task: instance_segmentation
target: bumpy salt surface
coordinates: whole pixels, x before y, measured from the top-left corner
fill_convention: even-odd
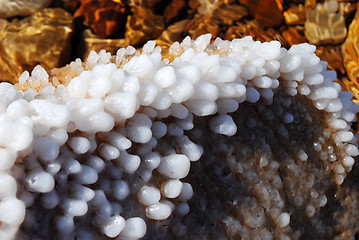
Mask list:
[[[250,239],[259,236],[264,239],[285,239],[294,236],[304,236],[307,229],[299,224],[302,218],[315,218],[327,202],[326,191],[330,186],[342,184],[354,163],[353,157],[359,154],[350,125],[359,109],[351,100],[352,94],[341,91],[334,72],[326,70],[327,64],[314,55],[315,47],[307,44],[295,46],[288,50],[282,49],[277,41],[266,43],[254,42],[251,37],[229,41],[216,39],[212,45],[208,33],[193,41],[188,37],[181,43],[174,43],[163,56],[152,40],[144,46],[142,53],[132,48],[120,49],[114,58],[103,50],[98,54],[92,52],[85,63],[77,60],[63,69],[62,76],[74,76],[62,80],[58,69],[49,75],[38,65],[30,74],[26,72],[21,76],[18,88],[6,83],[0,83],[0,239],[47,239],[54,236],[58,239],[137,239],[145,236],[150,239],[197,238],[237,238]]]

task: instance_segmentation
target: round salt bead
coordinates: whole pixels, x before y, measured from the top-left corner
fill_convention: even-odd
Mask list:
[[[98,151],[102,157],[106,160],[111,160],[115,159],[120,156],[120,151],[116,148],[115,147],[105,143],[103,143],[98,147]]]
[[[44,193],[52,191],[55,185],[55,181],[52,175],[46,172],[42,171],[38,171],[36,172],[31,173],[25,178],[25,182],[26,186],[30,191]]]
[[[156,152],[152,152],[148,154],[143,158],[143,165],[148,169],[152,171],[153,170],[158,167],[161,161],[161,159],[160,155]]]
[[[86,202],[82,200],[72,199],[66,199],[61,205],[66,215],[74,217],[77,216],[82,216],[86,214],[88,210],[88,206]]]
[[[350,168],[354,165],[355,161],[354,158],[353,158],[349,156],[345,156],[343,160],[343,164],[345,167]]]
[[[153,78],[153,82],[159,86],[159,87],[164,88],[168,87],[176,82],[176,75],[173,67],[171,66],[165,66],[157,71],[154,76]]]
[[[160,201],[161,195],[160,190],[154,187],[145,186],[141,188],[138,193],[138,198],[141,204],[148,206],[152,205]]]
[[[148,82],[144,82],[146,83],[141,84],[139,93],[138,94],[139,101],[141,106],[147,106],[151,104],[154,100],[157,95],[158,89],[157,91],[157,87],[153,84]]]
[[[25,206],[23,202],[18,199],[14,197],[7,197],[9,198],[2,199],[0,202],[0,221],[4,224],[15,225],[19,225],[24,221],[25,215]]]
[[[260,94],[256,89],[252,88],[248,87],[250,88],[247,88],[246,93],[246,101],[250,102],[251,103],[256,103],[260,98]]]
[[[180,201],[186,201],[190,199],[193,195],[193,190],[192,186],[188,183],[183,183],[182,186],[181,191],[177,198]]]
[[[87,158],[87,160],[86,162],[88,166],[92,168],[98,173],[102,172],[105,168],[105,166],[106,166],[104,161],[100,158],[96,156],[90,156],[91,157]]]
[[[129,154],[126,152],[121,152],[120,156],[116,160],[117,164],[118,162],[121,168],[122,168],[124,172],[132,174],[133,173],[137,170],[140,165],[141,161],[141,159],[136,155]]]
[[[96,171],[92,168],[88,166],[85,165],[81,165],[81,170],[77,175],[76,173],[76,178],[80,183],[85,184],[91,184],[95,183],[98,179],[98,175]]]
[[[167,125],[164,123],[159,121],[155,121],[155,123],[154,121],[151,128],[153,136],[157,139],[159,139],[164,136],[167,132]]]
[[[226,135],[227,136],[231,136],[235,135],[237,131],[237,127],[235,123],[232,118],[228,115],[219,115],[215,117],[213,117],[210,121],[210,129],[214,132],[220,134]]]
[[[110,112],[114,114],[117,118],[124,119],[124,120],[129,118],[133,116],[135,113],[137,109],[137,100],[134,94],[130,93],[122,92],[117,92],[115,93],[109,94],[105,99],[105,109]]]
[[[211,101],[196,99],[190,99],[185,103],[186,107],[190,110],[190,112],[198,116],[206,116],[211,115],[215,113],[217,109],[217,106],[215,102]]]
[[[68,143],[69,145],[76,154],[83,154],[87,152],[90,148],[91,144],[89,140],[85,137],[73,137],[69,139]]]
[[[170,198],[175,198],[180,194],[182,187],[182,183],[180,180],[176,179],[174,179],[167,181],[162,187],[162,192],[165,197]]]
[[[171,206],[165,203],[158,202],[146,208],[146,216],[151,219],[158,220],[164,220],[168,218],[171,215],[172,211]]]
[[[161,160],[158,170],[160,173],[170,178],[176,178],[178,179],[186,177],[188,175],[190,168],[190,161],[188,157],[184,155],[180,154],[173,154],[168,156],[161,158]]]
[[[48,139],[43,137],[42,137],[35,139],[33,143],[33,148],[35,152],[39,157],[42,161],[46,162],[50,162],[55,160],[59,154],[59,145]]]
[[[359,154],[358,148],[354,145],[352,144],[348,144],[345,148],[346,153],[351,156],[358,156]]]
[[[281,213],[278,218],[278,222],[281,228],[283,228],[289,225],[290,221],[290,214],[288,213]]]
[[[132,146],[132,142],[124,136],[122,134],[112,131],[109,135],[107,139],[108,139],[109,143],[117,148],[122,151],[123,151],[131,147]]]
[[[180,153],[184,154],[192,161],[196,161],[200,159],[203,153],[203,149],[202,146],[199,145],[192,142],[187,136],[183,135],[176,139],[176,143],[178,144],[177,148]]]
[[[130,191],[129,186],[127,182],[122,180],[118,180],[113,183],[113,192],[115,197],[119,200],[123,200],[129,195]]]
[[[102,226],[102,228],[103,234],[104,232],[107,237],[113,238],[119,235],[121,231],[125,228],[125,220],[122,216],[116,215],[115,215],[106,220],[106,221]]]
[[[52,192],[46,193],[41,196],[41,200],[42,206],[46,209],[52,209],[56,207],[59,203],[60,200],[58,195],[56,191],[54,189]]]
[[[121,237],[125,239],[136,239],[144,237],[146,233],[147,229],[146,223],[145,222],[142,218],[138,217],[134,217],[126,220],[125,224],[125,228],[121,231],[120,236]]]
[[[82,200],[87,202],[93,199],[95,195],[95,191],[87,187],[82,186],[81,184],[76,184],[78,185],[74,185],[72,189],[72,193],[71,196],[76,199]]]
[[[15,179],[11,176],[5,173],[0,173],[0,203],[2,199],[12,196],[16,196],[17,189],[17,185]]]
[[[17,155],[16,153],[8,149],[0,148],[0,170],[5,170],[11,168],[15,162]]]
[[[73,217],[69,216],[61,216],[56,219],[56,226],[57,230],[63,234],[67,234],[71,233],[74,229],[75,227]]]
[[[183,202],[181,203],[179,203],[176,207],[175,213],[179,216],[181,216],[181,217],[186,215],[190,212],[190,208],[188,204],[189,203]]]
[[[198,99],[211,101],[215,101],[219,96],[219,92],[215,84],[209,83],[205,81],[200,81],[195,85],[194,92],[192,99]]]

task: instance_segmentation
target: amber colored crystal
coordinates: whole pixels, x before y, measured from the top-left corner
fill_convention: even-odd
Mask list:
[[[349,27],[348,35],[343,45],[342,46],[342,50],[344,62],[344,65],[348,75],[349,79],[353,82],[354,86],[352,87],[359,89],[359,84],[358,80],[359,72],[359,34],[358,36],[359,30],[359,11],[357,11],[354,18]],[[356,95],[357,99],[359,99],[359,95]],[[357,94],[358,90],[356,90]]]
[[[283,30],[281,34],[283,37],[287,42],[289,46],[296,44],[298,44],[308,42],[304,34],[304,28],[301,26],[297,26],[299,27],[291,27],[285,30]]]
[[[305,31],[306,36],[310,42],[310,43],[318,45],[329,44],[336,44],[340,43],[345,39],[347,31],[346,29],[344,17],[340,14],[329,12],[324,7],[318,8],[307,10],[306,14]]]
[[[74,15],[76,17],[84,16],[85,20],[85,24],[89,26],[93,30],[95,34],[102,38],[105,38],[118,33],[123,30],[126,23],[128,11],[128,7],[123,1],[117,0],[81,0],[81,5],[79,9],[78,8]]]
[[[305,19],[306,18],[305,13],[305,9],[303,5],[301,4],[297,5],[291,4],[289,9],[284,12],[283,14],[285,21],[287,25],[295,25],[299,24],[300,25],[304,25]]]
[[[260,24],[266,27],[272,27],[280,25],[283,21],[283,0],[243,0],[240,2],[247,6],[248,11],[250,15],[251,15],[256,19],[257,19]]]
[[[73,17],[63,9],[57,8],[52,9],[48,8],[36,13],[35,14],[20,21],[16,19],[13,20],[0,30],[0,80],[15,83],[22,72],[26,70],[31,71],[38,63],[47,70],[62,66],[66,63],[70,61],[71,45],[70,46],[73,26]]]

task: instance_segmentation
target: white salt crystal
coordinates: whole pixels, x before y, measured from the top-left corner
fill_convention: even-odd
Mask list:
[[[246,94],[246,101],[251,102],[249,103],[254,103],[258,101],[260,98],[260,94],[256,89],[249,87],[248,89],[247,87]]]
[[[202,155],[204,150],[203,150],[202,146],[199,145],[192,142],[187,136],[183,135],[181,136],[179,136],[176,140],[177,148],[179,152],[180,153],[185,154],[190,160],[191,161],[196,161],[200,159]]]
[[[36,138],[33,142],[33,149],[34,151],[43,162],[49,162],[53,161],[58,157],[59,153],[59,145],[46,138],[42,137],[38,138]]]
[[[201,100],[197,99],[191,100],[193,99],[186,101],[185,105],[192,113],[198,116],[206,116],[211,115],[215,113],[217,109],[217,106],[215,102],[211,101]]]
[[[295,54],[288,54],[279,60],[280,64],[280,72],[284,73],[288,73],[293,71],[300,66],[301,62],[301,57]]]
[[[154,100],[156,97],[158,92],[157,88],[154,84],[147,82],[142,84],[141,84],[139,93],[138,94],[139,101],[142,107],[143,106],[147,106],[151,104]]]
[[[52,209],[56,207],[59,204],[60,200],[59,196],[58,195],[54,189],[52,192],[46,193],[41,196],[41,202],[42,206],[46,209]]]
[[[281,213],[279,216],[278,221],[281,228],[283,228],[289,225],[290,221],[290,214],[288,213]]]
[[[115,159],[120,156],[120,151],[116,148],[115,147],[105,143],[102,143],[98,148],[98,152],[100,153],[101,157],[102,157],[107,160],[110,160]]]
[[[24,221],[25,215],[25,206],[23,202],[19,200],[14,197],[7,197],[9,198],[2,199],[0,202],[0,222],[2,222],[2,224],[19,225]]]
[[[87,152],[90,148],[91,145],[89,140],[85,137],[74,137],[70,138],[68,142],[67,142],[72,149],[76,154],[83,154]]]
[[[88,93],[90,97],[97,98],[101,98],[106,96],[106,95],[110,90],[112,86],[111,81],[108,77],[103,76],[99,76],[94,78],[89,81],[89,86]]]
[[[347,131],[340,131],[334,134],[334,138],[336,142],[348,142],[352,140],[354,136],[355,135],[351,132]]]
[[[92,168],[88,166],[84,165],[81,165],[81,169],[79,173],[77,175],[76,173],[76,178],[80,183],[85,184],[91,184],[95,183],[98,179],[98,175],[96,171]]]
[[[171,97],[167,94],[162,92],[158,92],[158,93],[152,104],[150,106],[158,110],[164,110],[170,107],[172,103],[172,101]]]
[[[348,144],[345,148],[345,151],[348,155],[353,156],[357,156],[359,155],[359,151],[357,147],[356,146],[352,144]]]
[[[180,202],[182,203],[179,203],[176,207],[175,211],[177,215],[181,217],[186,215],[190,212],[190,208],[188,204],[189,203],[184,202]]]
[[[343,165],[348,168],[350,168],[354,165],[355,161],[353,157],[347,156],[346,155],[343,159]]]
[[[15,162],[17,155],[15,152],[8,149],[2,148],[0,148],[0,170],[5,170],[11,168]]]
[[[183,105],[179,103],[173,103],[170,108],[171,108],[171,115],[177,118],[182,119],[186,118],[187,117],[189,112],[187,108]]]
[[[82,216],[86,214],[88,210],[88,206],[86,202],[82,200],[72,199],[66,199],[61,205],[62,209],[63,209],[65,214],[69,216],[75,217],[76,216]]]
[[[199,99],[211,101],[215,101],[218,98],[219,94],[217,87],[214,84],[206,82],[207,81],[199,81],[195,86],[193,96],[191,99]]]
[[[213,117],[210,121],[210,129],[214,132],[220,134],[222,134],[228,136],[233,136],[237,131],[237,126],[233,120],[229,115],[220,115]]]
[[[178,69],[177,72],[178,76],[187,80],[191,82],[193,85],[199,82],[201,78],[201,71],[198,66],[192,65],[187,65]],[[189,50],[185,50],[187,51],[181,56],[182,59],[182,56]]]
[[[138,193],[138,198],[141,204],[148,206],[152,205],[160,201],[161,195],[160,190],[154,187],[145,186],[141,188]]]
[[[187,80],[183,79],[181,79],[177,81],[165,90],[167,94],[171,97],[173,103],[180,103],[186,101],[192,97],[194,93],[194,88],[191,82]]]
[[[123,66],[123,69],[129,73],[129,74],[137,76],[141,78],[143,78],[147,76],[153,69],[153,65],[150,58],[146,55],[143,54],[139,56],[132,57],[130,61]]]
[[[151,219],[158,220],[162,220],[166,219],[171,215],[172,211],[171,207],[168,204],[159,202],[147,207],[145,211],[146,216]]]
[[[122,180],[116,180],[113,184],[113,192],[115,197],[119,200],[123,200],[129,195],[130,191],[129,187],[127,182]]]
[[[15,179],[11,176],[5,173],[0,173],[0,202],[4,199],[8,197],[15,197],[16,195],[17,189],[17,185]]]
[[[110,112],[116,115],[116,117],[123,119],[127,119],[133,116],[135,113],[137,109],[137,100],[134,94],[130,93],[117,92],[115,93],[109,94],[105,99],[105,109]]]
[[[125,220],[122,216],[118,215],[114,215],[116,216],[112,216],[106,220],[106,221],[102,226],[101,228],[103,232],[108,237],[113,238],[119,235],[121,231],[125,228]]]
[[[75,227],[74,224],[74,220],[72,216],[58,216],[56,220],[56,226],[57,230],[63,234],[69,234],[73,231]]]
[[[324,98],[330,99],[334,99],[338,97],[338,92],[335,88],[331,87],[320,87],[311,91],[309,98],[313,100],[316,100]]]
[[[153,78],[153,82],[162,88],[165,88],[170,86],[176,82],[176,75],[173,67],[171,66],[165,66],[157,71],[154,76]]]
[[[162,192],[165,197],[170,198],[175,198],[180,194],[182,187],[182,183],[180,180],[176,179],[171,179],[173,180],[168,180],[162,187]]]
[[[25,179],[25,184],[27,188],[31,191],[43,193],[49,192],[53,190],[55,185],[55,181],[52,175],[44,171],[38,170],[40,171],[30,173]]]
[[[118,162],[120,166],[126,173],[133,174],[138,168],[141,162],[140,158],[136,155],[129,154],[126,152],[121,152],[119,158],[115,160]]]
[[[266,76],[259,76],[261,77],[257,77],[252,80],[252,81],[254,84],[256,86],[260,88],[270,88],[272,83],[272,82],[271,78],[270,78]]]
[[[145,221],[142,218],[138,217],[134,217],[126,220],[125,228],[121,231],[120,236],[121,237],[127,239],[136,239],[141,238],[146,234],[147,228]]]
[[[158,171],[162,174],[170,178],[178,178],[178,179],[186,177],[189,172],[190,166],[190,161],[188,157],[184,155],[180,154],[174,154],[161,158],[160,166],[158,167]]]

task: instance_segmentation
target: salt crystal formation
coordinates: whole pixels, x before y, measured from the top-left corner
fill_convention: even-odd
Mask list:
[[[131,47],[120,49],[114,57],[104,51],[97,54],[93,51],[85,63],[77,60],[66,67],[48,73],[39,65],[31,73],[25,72],[20,77],[17,91],[14,85],[0,83],[0,146],[0,239],[138,239],[143,237],[147,239],[240,239],[295,239],[308,237],[314,239],[330,238],[338,234],[327,218],[322,216],[331,199],[328,195],[329,190],[342,184],[359,152],[350,125],[359,109],[351,100],[351,92],[341,92],[335,72],[326,70],[327,64],[314,55],[315,47],[305,43],[285,50],[275,41],[266,43],[254,42],[251,37],[229,41],[217,39],[210,45],[211,35],[206,34],[193,41],[188,37],[181,43],[174,43],[165,54],[151,41],[144,45],[142,52]]]

